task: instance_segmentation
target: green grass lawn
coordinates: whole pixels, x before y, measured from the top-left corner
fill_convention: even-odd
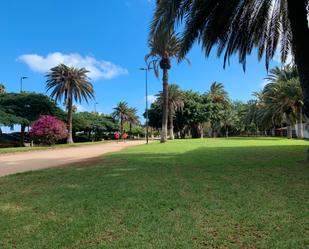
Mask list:
[[[21,152],[27,152],[32,151],[43,150],[59,148],[74,147],[86,145],[94,145],[96,144],[108,142],[109,141],[102,141],[98,142],[85,142],[70,144],[59,144],[52,146],[44,146],[26,147],[14,147],[4,148],[0,148],[0,155],[3,154],[7,154]]]
[[[103,160],[86,164],[21,174],[0,178],[0,248],[47,249],[140,248],[167,249],[214,248],[239,249],[248,248],[304,249],[309,247],[309,165],[302,162],[309,142],[304,141],[264,138],[252,139],[235,138],[227,139],[179,140],[163,144],[156,143],[134,147],[118,153],[107,155]]]

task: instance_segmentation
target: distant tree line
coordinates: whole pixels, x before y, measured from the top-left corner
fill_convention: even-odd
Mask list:
[[[168,135],[170,139],[176,138],[183,138],[188,137],[198,138],[206,136],[214,137],[221,136],[237,136],[242,135],[247,136],[254,135],[277,135],[281,136],[285,135],[290,139],[293,135],[292,130],[296,131],[295,135],[299,138],[304,138],[304,125],[306,121],[303,111],[302,91],[301,90],[297,69],[293,65],[288,65],[281,68],[276,67],[272,69],[266,79],[267,83],[262,91],[253,93],[254,98],[245,103],[241,101],[234,101],[230,99],[222,83],[213,82],[208,92],[202,93],[191,91],[180,90],[178,85],[170,84],[168,90]],[[157,99],[151,106],[149,112],[149,125],[157,129],[161,128],[163,97],[163,92],[157,94]]]

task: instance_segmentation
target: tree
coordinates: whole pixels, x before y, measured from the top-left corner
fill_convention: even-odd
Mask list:
[[[6,89],[5,85],[0,83],[0,94],[2,94],[6,93]]]
[[[127,103],[127,102],[120,101],[114,109],[114,113],[113,111],[112,116],[120,121],[120,130],[122,134],[123,132],[124,122],[128,121],[130,113],[130,109]]]
[[[297,78],[292,78],[286,81],[280,80],[275,83],[270,83],[266,85],[263,92],[265,100],[266,106],[274,113],[280,113],[285,115],[288,126],[288,138],[292,138],[292,126],[294,126],[297,120],[300,127],[299,132],[300,137],[303,137],[302,132],[303,128],[302,125],[303,121],[303,117],[302,106],[303,106],[302,95],[300,84]]]
[[[163,96],[162,101],[163,105],[162,112],[162,122],[161,139],[161,143],[167,142],[167,136],[168,114],[168,80],[169,82],[168,72],[171,68],[171,59],[179,60],[179,46],[180,40],[178,36],[172,30],[167,32],[158,33],[150,37],[148,44],[150,49],[150,53],[145,56],[145,60],[148,65],[152,65],[154,69],[155,74],[158,79],[159,75],[159,66],[163,72],[163,89],[162,93]]]
[[[51,115],[56,116],[62,118],[64,112],[59,108],[58,108],[55,102],[51,100],[48,96],[42,94],[30,93],[23,93],[19,94],[13,93],[8,93],[4,94],[0,94],[0,109],[4,114],[0,116],[0,124],[4,125],[9,126],[17,124],[21,125],[20,145],[24,147],[24,140],[25,128],[30,125],[34,121],[38,119],[40,115]]]
[[[224,54],[224,65],[228,62],[230,57],[238,52],[239,56],[239,61],[245,69],[247,55],[251,53],[254,48],[257,48],[259,60],[265,55],[265,62],[267,69],[271,60],[280,48],[281,54],[281,62],[286,62],[287,57],[291,52],[299,73],[301,88],[303,93],[304,113],[309,117],[309,28],[307,19],[309,11],[309,0],[280,0],[276,1],[268,0],[235,0],[231,1],[213,0],[198,1],[194,0],[162,0],[157,2],[156,8],[151,26],[151,34],[160,33],[175,27],[175,25],[184,23],[183,27],[181,48],[180,55],[182,57],[186,55],[196,40],[200,42],[208,57],[213,47],[217,47],[217,53],[219,56]]]
[[[57,101],[64,99],[65,104],[68,112],[67,118],[68,132],[67,143],[73,143],[72,132],[73,106],[73,101],[78,102],[85,100],[86,102],[90,99],[94,99],[94,90],[92,84],[91,84],[87,75],[88,71],[84,68],[79,68],[69,67],[61,63],[59,66],[53,67],[47,75],[46,85],[47,91],[52,90],[50,96]]]
[[[94,134],[94,140],[98,140],[102,139],[102,136],[104,132],[113,132],[117,130],[118,126],[115,120],[111,117],[103,114],[99,114],[94,112],[77,112],[79,113],[74,113],[73,118],[73,136],[74,138],[76,132],[83,132],[88,135],[87,136],[88,141],[91,141],[91,135]]]
[[[66,124],[62,121],[53,116],[43,115],[37,120],[33,123],[31,127],[30,136],[36,143],[50,145],[50,146],[54,144],[58,141],[66,138],[68,134]]]
[[[132,135],[132,125],[136,125],[139,124],[139,118],[137,114],[137,109],[135,108],[129,108],[127,118],[128,123],[129,121],[129,125],[130,135]]]
[[[212,108],[210,120],[212,133],[212,136],[215,137],[217,133],[217,128],[220,129],[221,125],[220,121],[221,122],[223,111],[228,105],[228,95],[224,88],[224,84],[216,82],[211,83],[210,90],[207,94],[211,100],[212,104]]]
[[[170,84],[168,88],[168,122],[169,126],[168,133],[171,140],[175,139],[174,138],[174,120],[175,112],[179,110],[180,111],[183,109],[184,105],[184,98],[183,94],[180,90],[178,85],[174,84]],[[158,100],[161,105],[163,105],[163,101],[164,95],[163,97],[163,92],[161,92],[156,96],[158,96]]]

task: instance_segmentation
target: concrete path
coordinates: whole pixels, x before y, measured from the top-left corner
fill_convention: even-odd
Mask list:
[[[0,155],[0,177],[3,176],[23,172],[37,170],[48,168],[55,167],[82,161],[89,159],[94,158],[107,153],[119,151],[124,148],[132,146],[141,144],[145,144],[145,141],[128,141],[126,142],[118,142],[104,143],[93,145],[77,146],[79,147],[61,148],[51,149],[39,151],[34,151]]]

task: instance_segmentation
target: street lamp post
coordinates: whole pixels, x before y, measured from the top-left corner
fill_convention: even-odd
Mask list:
[[[29,78],[25,76],[24,76],[20,78],[20,90],[21,94],[23,90],[23,80]]]
[[[140,70],[145,71],[146,79],[145,86],[146,90],[145,88],[146,100],[146,142],[148,145],[149,141],[149,133],[148,129],[149,131],[148,118],[148,70],[149,72],[152,68],[150,67],[146,67],[148,68],[140,68]]]
[[[97,109],[96,106],[100,103],[96,102],[95,101],[94,107],[95,113],[97,113]]]

